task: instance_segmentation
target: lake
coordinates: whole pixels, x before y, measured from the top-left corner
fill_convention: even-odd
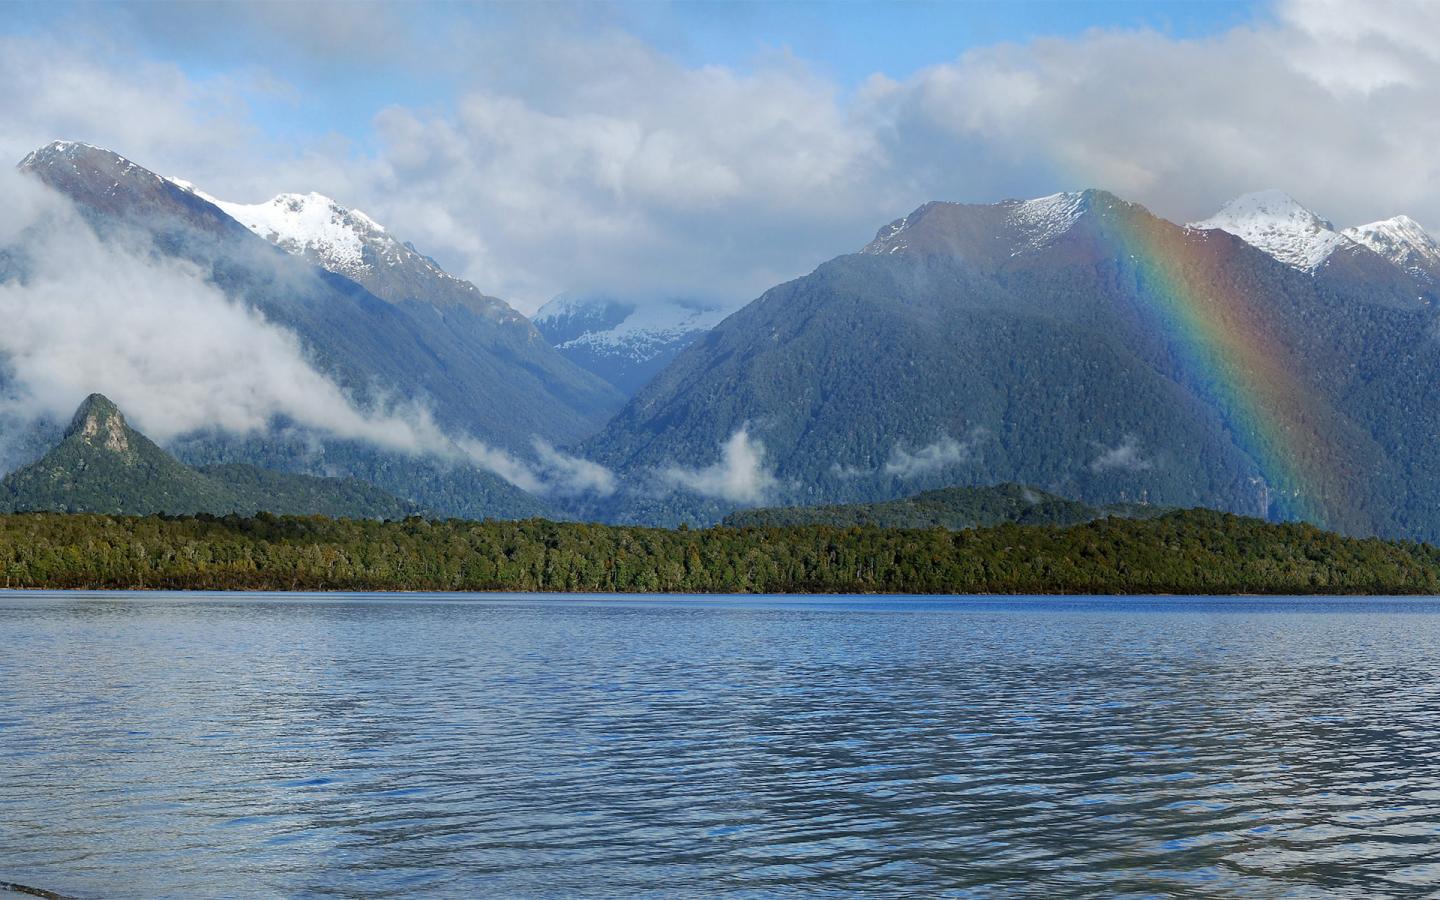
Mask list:
[[[1440,602],[1426,599],[1086,598],[684,598],[0,593],[0,878],[81,897],[227,896],[842,895],[1067,896],[1412,896],[1440,882]]]

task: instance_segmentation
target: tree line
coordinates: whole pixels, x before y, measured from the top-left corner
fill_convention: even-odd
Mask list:
[[[1440,551],[1426,544],[1342,537],[1305,524],[1277,524],[1195,509],[1146,520],[1110,518],[1070,527],[1005,525],[963,531],[814,526],[680,530],[547,521],[369,520],[259,516],[126,517],[83,514],[28,513],[0,516],[0,587],[111,589],[819,593],[1440,593]]]

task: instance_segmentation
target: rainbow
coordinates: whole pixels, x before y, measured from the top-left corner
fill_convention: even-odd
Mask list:
[[[1236,443],[1256,463],[1268,494],[1268,514],[1273,518],[1306,520],[1325,527],[1348,529],[1364,526],[1352,520],[1346,487],[1357,473],[1348,435],[1349,427],[1315,388],[1305,383],[1297,355],[1287,346],[1270,297],[1250,295],[1224,276],[1221,242],[1197,240],[1195,235],[1137,209],[1133,215],[1106,216],[1104,232],[1116,251],[1133,261],[1136,286],[1134,298],[1140,315],[1166,341],[1190,381],[1200,386],[1222,415]]]

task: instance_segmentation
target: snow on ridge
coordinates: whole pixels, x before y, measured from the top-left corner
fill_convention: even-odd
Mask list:
[[[213,204],[218,206],[221,205],[221,201],[206,193],[192,183],[182,179],[170,176],[163,176],[165,180],[184,191]]]
[[[1399,215],[1388,219],[1348,228],[1342,233],[1348,238],[1370,249],[1411,273],[1432,272],[1440,268],[1440,245],[1416,220],[1404,215]]]
[[[1304,271],[1313,271],[1328,259],[1336,250],[1354,243],[1351,238],[1336,231],[1332,223],[1305,207],[1283,192],[1276,190],[1266,190],[1242,195],[1228,202],[1214,215],[1202,221],[1190,223],[1190,227],[1200,229],[1220,229],[1236,236],[1281,262]]]
[[[1010,201],[1009,219],[1013,225],[1025,232],[1027,247],[1016,249],[1012,255],[1017,254],[1024,249],[1034,249],[1045,246],[1069,230],[1086,210],[1085,192],[1062,192],[1026,201]]]
[[[905,250],[909,245],[905,235],[912,223],[912,219],[917,221],[931,204],[926,204],[914,212],[883,227],[872,241],[860,250],[861,254],[882,255],[889,253],[895,253]]]

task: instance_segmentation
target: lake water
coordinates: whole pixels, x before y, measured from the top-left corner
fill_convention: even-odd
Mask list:
[[[1440,888],[1440,601],[1405,599],[750,599],[28,594],[0,595],[0,878],[82,897],[225,896],[844,895],[1065,896],[1412,896]]]

